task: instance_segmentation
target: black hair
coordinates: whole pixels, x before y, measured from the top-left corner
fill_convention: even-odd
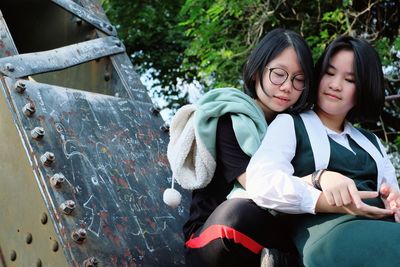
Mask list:
[[[262,88],[265,69],[267,64],[282,53],[286,48],[290,47],[294,48],[305,77],[305,88],[300,97],[290,110],[294,112],[299,112],[310,108],[312,103],[309,98],[313,96],[314,86],[313,61],[311,52],[304,38],[295,32],[281,28],[277,28],[265,35],[249,56],[243,70],[243,79],[245,92],[254,99],[258,99],[256,92],[256,79],[258,79]]]
[[[353,68],[356,90],[356,104],[347,114],[346,119],[352,122],[373,122],[378,119],[382,111],[384,103],[384,77],[381,62],[378,54],[374,48],[366,41],[362,39],[349,36],[340,36],[333,41],[325,50],[317,62],[315,71],[317,80],[319,82],[328,69],[332,57],[338,52],[344,50],[352,51],[354,54]],[[314,97],[316,98],[318,93],[316,93]]]

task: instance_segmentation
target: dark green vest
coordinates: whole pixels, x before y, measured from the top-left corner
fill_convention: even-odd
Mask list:
[[[327,169],[329,170],[338,172],[350,178],[354,179],[359,190],[371,190],[376,191],[377,187],[377,170],[376,163],[371,156],[354,141],[349,136],[349,145],[356,154],[334,141],[329,137],[328,137],[331,149],[330,160]],[[303,122],[299,115],[293,115],[297,142],[296,151],[296,155],[291,162],[295,170],[294,175],[300,177],[305,176],[315,171],[315,167],[314,158],[309,138]],[[370,133],[364,130],[359,129],[378,149],[380,152],[380,149],[375,137]]]
[[[375,220],[349,215],[320,213],[316,215],[309,214],[289,215],[282,215],[283,219],[287,222],[291,230],[294,241],[303,260],[304,266],[320,267],[353,266],[394,266],[400,259],[394,259],[387,254],[393,254],[392,248],[388,249],[389,243],[396,251],[400,240],[400,224],[385,221]],[[328,137],[331,151],[329,163],[327,169],[338,172],[354,180],[359,190],[377,191],[377,166],[372,157],[353,140],[349,137],[349,144],[355,154]],[[315,171],[314,158],[309,138],[303,122],[299,115],[293,116],[297,142],[296,155],[291,162],[295,170],[294,175],[300,177],[308,175]],[[364,200],[365,203],[383,208],[383,203],[380,198]],[[375,137],[367,131],[360,129],[363,134],[381,151]],[[372,251],[372,247],[386,259],[381,258]],[[399,253],[395,252],[393,256],[400,257]]]

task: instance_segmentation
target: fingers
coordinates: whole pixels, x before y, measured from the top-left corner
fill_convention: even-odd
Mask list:
[[[382,218],[388,216],[390,216],[394,214],[394,211],[386,209],[384,209],[364,204],[362,208],[362,209],[366,214],[367,217],[376,218]],[[398,215],[400,215],[399,213]]]
[[[352,200],[357,208],[360,208],[362,204],[360,192],[356,187],[354,183],[353,183],[348,186],[350,197],[351,195]]]
[[[361,199],[366,199],[375,198],[379,196],[378,192],[374,191],[359,191],[359,195]]]
[[[345,190],[330,192],[325,191],[323,192],[327,201],[329,205],[334,206],[345,206],[351,204],[349,203],[354,203],[357,208],[361,208],[362,204],[363,204],[362,199],[367,199],[374,198],[378,197],[378,192],[370,191],[358,191],[355,185],[349,185],[349,190]],[[400,197],[399,200],[400,202]]]
[[[389,195],[390,191],[390,186],[388,184],[384,183],[383,183],[380,188],[380,191],[379,189],[382,198],[386,198]]]
[[[345,192],[341,191],[341,199],[343,203],[343,205],[346,205],[344,206],[351,204],[353,200],[352,199],[351,194],[350,192],[346,190]],[[357,195],[358,197],[358,193],[357,191]],[[360,200],[361,202],[361,199]]]
[[[400,223],[400,209],[397,209],[394,214],[395,222]]]
[[[330,192],[323,192],[326,199],[329,205],[333,206],[335,205],[335,201],[332,193]]]
[[[389,201],[393,201],[397,203],[400,202],[400,193],[396,191],[392,191],[388,194],[387,199]]]
[[[394,210],[400,208],[400,193],[396,190],[391,190],[389,194],[388,194],[386,198],[383,196],[382,195],[382,199],[385,204],[386,208]]]
[[[343,206],[342,197],[341,191],[336,191],[338,192],[334,192],[333,195],[334,201],[336,206],[340,207]]]

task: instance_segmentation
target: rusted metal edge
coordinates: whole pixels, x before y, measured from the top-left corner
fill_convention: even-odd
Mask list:
[[[0,10],[0,58],[14,55],[18,54],[18,52],[12,37],[11,36],[6,23],[4,19],[3,15]]]
[[[6,76],[14,78],[19,78],[41,73],[49,72],[63,69],[103,57],[125,52],[125,48],[120,40],[115,37],[104,37],[51,50],[41,52],[22,54],[4,58],[0,58],[0,73]]]
[[[71,0],[52,0],[52,2],[58,5],[64,9],[72,13],[83,20],[92,25],[96,28],[105,33],[108,35],[115,36],[117,35],[117,32],[114,26],[112,25],[107,21],[100,18],[89,10],[86,9],[80,5],[76,3]]]

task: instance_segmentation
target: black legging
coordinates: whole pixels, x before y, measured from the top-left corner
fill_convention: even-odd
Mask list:
[[[200,266],[204,267],[209,266],[260,266],[260,255],[262,247],[273,248],[283,251],[296,253],[296,250],[289,236],[288,230],[279,219],[279,216],[274,216],[266,210],[259,207],[251,199],[241,199],[240,198],[227,200],[219,205],[209,217],[203,226],[195,232],[186,244],[186,262],[187,266]]]

